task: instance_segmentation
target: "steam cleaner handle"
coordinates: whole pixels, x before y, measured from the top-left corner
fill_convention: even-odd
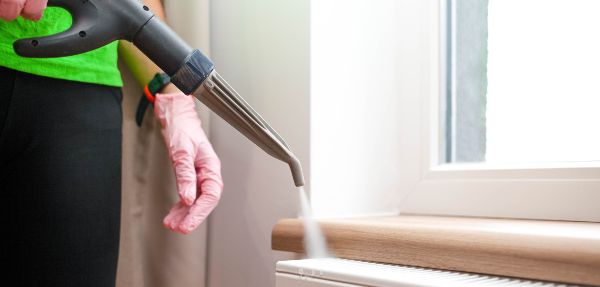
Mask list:
[[[73,25],[66,31],[50,36],[17,40],[13,45],[16,53],[21,56],[41,58],[70,56],[90,51],[99,48],[116,40],[126,40],[131,42],[137,47],[151,60],[171,77],[171,81],[186,94],[190,94],[198,88],[214,68],[214,64],[198,50],[194,50],[145,6],[136,0],[49,0],[47,5],[61,7],[72,13]]]

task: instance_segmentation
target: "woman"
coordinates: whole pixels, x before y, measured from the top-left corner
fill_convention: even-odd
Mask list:
[[[15,262],[12,266],[18,268],[6,278],[20,286],[114,286],[118,259],[121,187],[121,78],[117,66],[117,53],[121,56],[140,84],[147,85],[160,70],[129,43],[113,43],[93,51],[76,56],[48,59],[21,58],[15,54],[11,44],[17,39],[54,34],[69,28],[72,19],[66,10],[53,7],[46,9],[46,0],[0,0],[0,189],[4,195],[5,225],[9,227],[11,241],[3,254],[11,254],[4,262]],[[170,84],[155,95],[154,112],[161,123],[163,134],[174,168],[180,200],[172,208],[163,221],[164,225],[174,231],[186,234],[194,230],[217,205],[222,189],[220,163],[205,135],[195,112],[193,98],[184,95]],[[165,17],[159,0],[149,0],[145,3],[160,17]]]

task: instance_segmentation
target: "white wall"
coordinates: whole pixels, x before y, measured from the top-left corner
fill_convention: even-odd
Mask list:
[[[217,0],[211,2],[211,55],[219,72],[285,139],[299,157],[308,176],[309,168],[309,122],[308,118],[309,100],[309,0]],[[290,258],[290,253],[270,251],[270,231],[278,219],[296,216],[298,200],[288,166],[269,156],[219,118],[213,117],[211,121],[211,140],[222,162],[225,187],[221,202],[210,218],[209,229],[208,286],[215,287],[262,286],[273,286],[275,261]]]
[[[419,116],[418,100],[421,95],[423,44],[423,11],[428,8],[422,0],[314,0],[311,7],[311,176],[311,190],[314,215],[321,217],[329,217],[383,214],[397,214],[399,203],[408,189],[406,184],[418,176],[418,170],[407,164],[416,154],[409,152],[420,144],[417,120]],[[402,107],[408,107],[409,112],[400,112]]]
[[[311,5],[311,168],[311,190],[314,213],[320,217],[354,216],[404,212],[409,213],[591,221],[598,221],[600,211],[597,207],[598,189],[598,168],[587,167],[562,169],[558,166],[525,170],[512,166],[515,170],[474,167],[454,167],[440,167],[437,158],[439,146],[440,110],[444,108],[440,103],[440,12],[440,0],[316,0]]]

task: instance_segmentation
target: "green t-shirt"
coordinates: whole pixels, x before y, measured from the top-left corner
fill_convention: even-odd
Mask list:
[[[123,84],[117,65],[118,51],[117,53],[118,42],[111,43],[101,48],[82,54],[58,58],[27,58],[16,55],[13,48],[14,40],[25,38],[45,36],[64,31],[70,27],[72,22],[71,16],[64,8],[50,7],[45,10],[42,19],[37,22],[26,20],[21,17],[9,22],[0,19],[0,66],[32,74],[60,79],[119,87]]]

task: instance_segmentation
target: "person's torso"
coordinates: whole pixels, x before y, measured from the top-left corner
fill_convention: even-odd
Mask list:
[[[49,35],[64,31],[71,26],[72,19],[69,13],[62,8],[50,7],[44,11],[44,16],[37,22],[26,20],[21,17],[9,22],[0,20],[0,66],[32,74],[54,78],[112,86],[122,86],[122,80],[117,65],[117,52],[118,42],[114,42],[98,49],[78,55],[58,58],[27,58],[16,55],[13,48],[13,41],[24,38],[37,37]]]

